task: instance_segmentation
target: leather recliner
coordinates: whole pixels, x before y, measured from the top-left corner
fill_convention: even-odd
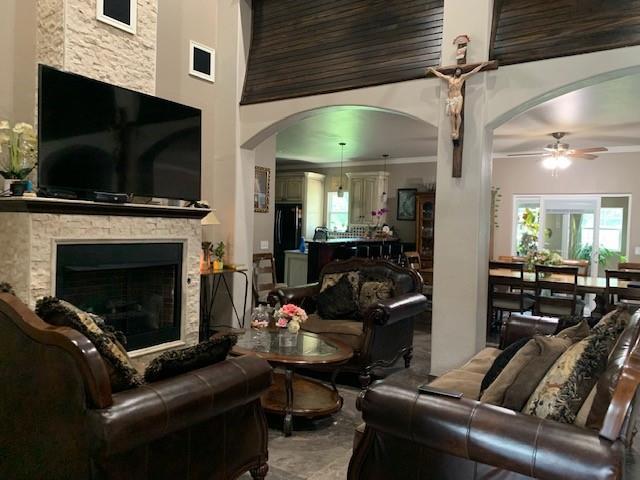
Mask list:
[[[267,362],[252,356],[233,358],[182,375],[113,394],[104,362],[92,343],[80,333],[69,328],[50,326],[12,295],[0,293],[0,376],[3,384],[0,405],[0,478],[13,480],[45,478],[50,480],[93,479],[173,479],[233,479],[250,470],[256,480],[266,477],[268,431],[259,396],[272,384],[272,370]]]

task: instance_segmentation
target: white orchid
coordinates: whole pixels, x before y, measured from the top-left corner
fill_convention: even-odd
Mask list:
[[[3,154],[0,158],[0,175],[6,179],[15,179],[24,180],[36,166],[37,150],[37,138],[33,126],[24,122],[18,123],[11,129],[9,122],[5,120],[0,121],[0,153],[3,153],[2,146],[6,146],[8,151],[6,155]]]

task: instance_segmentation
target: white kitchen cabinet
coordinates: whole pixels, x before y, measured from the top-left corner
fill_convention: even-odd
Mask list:
[[[348,173],[349,183],[349,223],[357,225],[366,225],[375,223],[371,213],[372,211],[376,211],[386,205],[382,205],[382,192],[387,192],[388,186],[388,173],[384,172],[369,172],[367,173]],[[382,221],[385,221],[386,217],[382,217]]]
[[[312,239],[316,226],[324,226],[324,205],[325,175],[312,172],[280,172],[276,174],[276,202],[283,203],[297,203],[302,204],[303,216],[302,235],[307,239]]]
[[[284,275],[285,283],[290,287],[294,287],[307,284],[308,256],[306,253],[302,253],[298,251],[286,251],[285,254],[285,277]]]

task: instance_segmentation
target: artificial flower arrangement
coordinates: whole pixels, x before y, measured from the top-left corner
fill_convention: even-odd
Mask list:
[[[546,249],[539,250],[535,249],[530,249],[525,258],[525,269],[528,271],[535,271],[535,265],[545,265],[549,266],[560,265],[562,262],[562,257],[558,253],[550,251]]]
[[[34,128],[30,124],[24,123],[18,123],[11,127],[8,121],[0,121],[0,174],[8,183],[17,181],[20,182],[25,182],[28,176],[33,170],[37,163],[37,138]]]
[[[287,328],[290,333],[297,333],[300,329],[301,324],[305,322],[308,318],[305,310],[293,304],[286,304],[276,311],[275,316],[276,326],[280,328]]]

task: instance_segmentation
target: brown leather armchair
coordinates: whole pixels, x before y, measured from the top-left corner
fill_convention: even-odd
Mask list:
[[[412,357],[414,324],[416,319],[427,310],[427,301],[422,293],[422,281],[415,271],[401,267],[388,261],[355,258],[343,261],[335,261],[326,265],[320,273],[319,282],[299,287],[280,289],[272,293],[281,304],[294,303],[306,309],[308,313],[315,309],[315,299],[319,292],[325,276],[333,273],[356,272],[377,278],[389,279],[393,285],[393,298],[379,302],[376,306],[368,310],[363,319],[326,320],[316,314],[310,316],[309,321],[302,325],[303,329],[341,341],[351,346],[354,351],[354,357],[343,369],[359,373],[360,382],[364,388],[370,384],[373,372],[378,373],[397,362],[400,358],[404,356],[405,367],[409,368]]]
[[[112,394],[105,364],[92,343],[76,330],[48,325],[15,297],[8,294],[0,294],[0,376],[3,386],[0,402],[0,478],[17,480],[43,478],[52,479],[234,479],[249,470],[255,479],[263,479],[267,472],[267,427],[259,397],[272,382],[271,368],[265,361],[249,356],[230,359],[189,373],[129,390]]]
[[[367,391],[361,402],[365,423],[364,434],[356,435],[356,444],[349,468],[348,480],[443,479],[481,479],[522,480],[526,478],[553,480],[614,480],[637,477],[632,475],[624,477],[625,457],[635,431],[636,413],[640,404],[637,393],[640,376],[640,314],[637,314],[621,336],[609,358],[607,369],[599,378],[594,404],[589,414],[590,428],[583,428],[527,415],[466,398],[456,399],[443,396],[418,393],[418,386],[427,379],[401,372],[375,384]],[[549,328],[548,321],[541,323],[540,318],[531,318],[530,329],[525,329],[526,317],[519,316],[517,328],[511,329],[511,340],[516,341],[516,330],[524,337]]]

